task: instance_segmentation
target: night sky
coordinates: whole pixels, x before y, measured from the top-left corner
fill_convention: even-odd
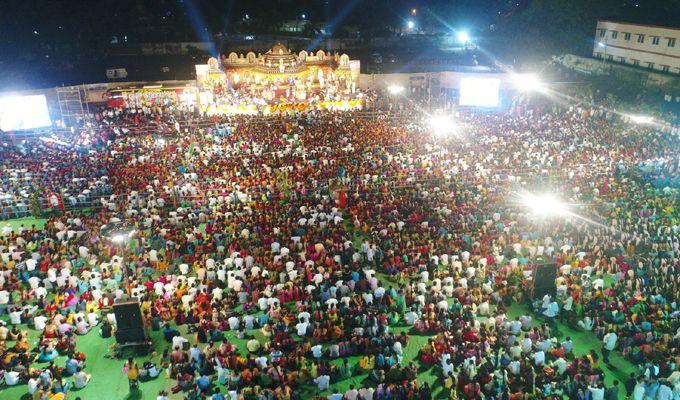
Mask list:
[[[407,0],[250,0],[246,1],[212,0],[3,0],[0,7],[0,91],[7,82],[22,80],[33,86],[31,79],[40,73],[53,77],[57,81],[68,74],[71,81],[88,65],[106,59],[112,48],[143,42],[214,41],[235,35],[254,35],[277,34],[277,26],[284,21],[305,18],[336,37],[347,37],[350,31],[364,39],[397,35],[410,19],[428,34],[445,34],[460,29],[494,38],[499,47],[507,50],[532,48],[538,36],[542,46],[535,47],[534,52],[586,54],[591,49],[596,20],[600,18],[673,26],[680,24],[680,0]],[[15,78],[19,72],[33,76]]]

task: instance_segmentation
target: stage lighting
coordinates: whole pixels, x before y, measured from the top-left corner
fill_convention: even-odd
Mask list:
[[[28,95],[26,96],[14,95],[0,97],[0,130],[7,131],[26,130],[31,129],[48,127],[52,125],[45,95]]]
[[[453,134],[455,130],[454,122],[452,120],[449,116],[442,115],[438,115],[432,117],[429,122],[432,129],[435,135],[439,136],[443,136]]]
[[[531,212],[538,216],[544,217],[560,215],[563,215],[567,213],[567,206],[559,200],[554,194],[536,194],[528,193],[521,196],[521,201],[524,206],[531,210]]]
[[[460,43],[465,44],[469,42],[470,38],[468,33],[464,31],[461,31],[457,33],[457,38]]]
[[[500,80],[501,79],[493,78],[462,77],[460,81],[460,90],[459,103],[461,106],[484,107],[498,107],[500,99],[499,100]]]
[[[413,29],[415,25],[415,23],[411,20],[410,19],[407,23],[408,30],[409,29]]]
[[[112,242],[120,245],[126,242],[133,237],[136,231],[134,229],[128,232],[118,232],[114,234],[109,238]]]
[[[403,86],[399,85],[389,85],[388,88],[387,87],[389,93],[395,95],[402,93],[405,89]]]
[[[534,91],[541,92],[545,90],[545,88],[542,83],[535,74],[515,74],[513,77],[514,83],[517,89],[524,92]]]
[[[640,124],[649,124],[653,122],[653,117],[649,116],[639,115],[630,115],[630,120],[635,123]]]
[[[117,244],[121,244],[124,243],[127,237],[125,234],[120,233],[111,237],[111,241]]]

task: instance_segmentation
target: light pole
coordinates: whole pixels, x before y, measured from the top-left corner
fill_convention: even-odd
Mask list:
[[[602,41],[598,42],[598,46],[603,48],[603,54],[602,65],[603,73],[605,70],[607,53],[607,49],[606,36],[605,34],[604,42]]]
[[[129,244],[130,241],[135,234],[137,230],[133,229],[129,231],[118,231],[110,232],[108,236],[109,240],[120,248],[121,252],[121,257],[122,271],[123,275],[122,278],[126,283],[126,292],[130,297],[131,293],[128,278],[128,267],[126,263],[126,254],[128,250]]]

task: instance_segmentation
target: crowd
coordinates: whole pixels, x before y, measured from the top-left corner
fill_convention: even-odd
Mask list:
[[[139,299],[148,329],[161,332],[166,343],[155,343],[155,353],[140,366],[133,357],[122,367],[133,391],[151,379],[169,379],[168,389],[157,398],[303,399],[319,396],[332,400],[453,399],[680,399],[679,342],[680,231],[677,201],[680,184],[680,138],[645,127],[628,125],[600,109],[577,105],[566,108],[532,107],[501,114],[462,113],[456,135],[440,136],[412,112],[388,116],[316,112],[285,117],[214,117],[208,122],[190,113],[157,109],[104,111],[91,126],[64,142],[43,141],[1,148],[0,178],[3,193],[18,196],[56,193],[55,211],[42,228],[0,229],[0,315],[0,373],[7,386],[24,385],[34,399],[54,398],[99,378],[77,345],[79,335],[96,334],[109,339],[117,326],[110,309],[112,299],[130,296]],[[524,193],[554,192],[571,206],[567,214],[541,216],[521,203]],[[534,300],[530,285],[538,257],[559,265],[555,291]],[[559,330],[588,331],[602,343],[597,348],[584,352]],[[608,379],[616,354],[636,369],[625,381]],[[131,233],[123,246],[101,228],[121,221]],[[74,214],[58,202],[87,201],[92,212]],[[532,304],[517,316],[508,315],[525,301]],[[26,340],[31,330],[39,332],[36,344]],[[229,125],[229,134],[217,134],[219,125]],[[54,363],[59,355],[66,356],[66,364]]]

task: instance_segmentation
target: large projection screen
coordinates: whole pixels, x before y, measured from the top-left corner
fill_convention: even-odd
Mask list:
[[[460,80],[460,98],[459,105],[464,106],[491,107],[499,107],[499,97],[500,79],[492,78],[477,78],[467,77]]]
[[[7,131],[14,131],[48,127],[52,125],[47,105],[46,97],[42,95],[16,96],[0,96],[0,130]]]

